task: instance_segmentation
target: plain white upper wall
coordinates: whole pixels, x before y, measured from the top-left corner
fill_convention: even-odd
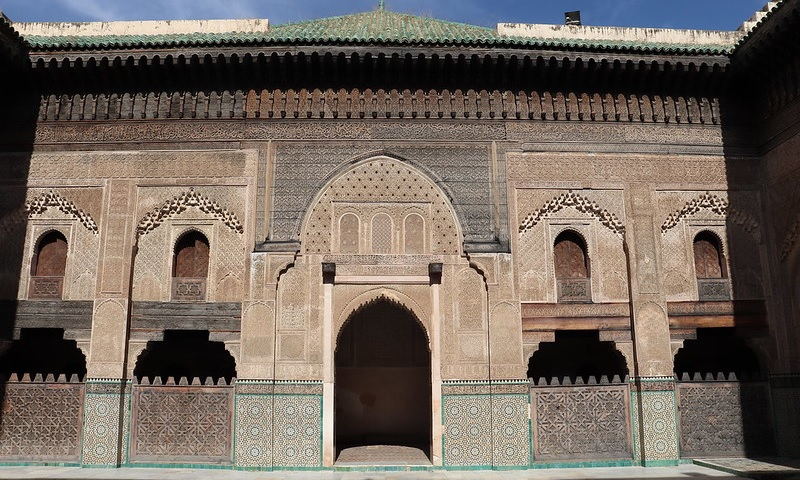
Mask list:
[[[117,35],[148,35],[171,34],[210,33],[229,33],[233,32],[252,33],[268,32],[269,28],[269,19],[242,19],[240,20],[177,20],[155,21],[122,21],[100,22],[21,22],[13,24],[14,28],[23,36],[35,35],[40,36],[94,36]]]
[[[497,32],[502,35],[550,40],[627,41],[641,43],[686,44],[732,46],[742,37],[743,32],[737,31],[692,30],[684,29],[640,28],[623,27],[540,24],[500,23],[497,27]]]

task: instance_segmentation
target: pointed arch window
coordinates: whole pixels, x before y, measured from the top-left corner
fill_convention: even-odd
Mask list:
[[[585,241],[578,233],[572,230],[566,230],[558,235],[554,243],[553,252],[554,267],[557,284],[558,302],[591,302],[590,281],[590,264]]]
[[[209,242],[205,235],[197,231],[190,231],[183,234],[175,243],[173,262],[173,283],[172,296],[173,300],[206,300],[206,282],[208,275],[210,252]]]
[[[709,231],[701,231],[695,237],[693,243],[693,252],[699,299],[711,301],[716,300],[730,300],[730,289],[725,260],[720,239],[717,235]]]
[[[66,268],[68,249],[68,244],[64,235],[57,231],[50,231],[41,237],[36,246],[31,263],[31,277],[29,289],[29,298],[48,299],[61,299],[63,294],[63,281]]]

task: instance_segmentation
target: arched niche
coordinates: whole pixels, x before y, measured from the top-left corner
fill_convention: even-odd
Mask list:
[[[67,239],[63,233],[57,230],[49,230],[39,237],[35,245],[33,256],[31,260],[31,275],[29,289],[29,298],[36,299],[60,299],[63,295],[63,286],[66,269],[68,252],[68,244]]]
[[[369,242],[360,242],[357,252],[354,246],[355,225],[360,225],[360,233],[368,226],[374,227],[374,219],[381,219],[382,227],[389,224],[380,214],[386,214],[391,221],[393,231],[404,226],[406,217],[414,212],[423,218],[423,240],[414,242],[412,250],[422,248],[422,253],[460,255],[463,237],[456,213],[448,197],[441,187],[418,169],[403,161],[385,156],[379,156],[357,162],[335,176],[323,186],[306,213],[299,232],[304,253],[320,254],[331,253],[348,253],[371,254],[375,245],[375,239]],[[404,254],[404,249],[392,234],[390,254]],[[386,235],[382,235],[378,245],[381,252],[385,251]],[[347,215],[353,215],[358,219],[357,223]]]

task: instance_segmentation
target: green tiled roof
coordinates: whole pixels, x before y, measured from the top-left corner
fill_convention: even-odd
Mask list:
[[[471,25],[381,10],[374,11],[273,26],[267,32],[247,33],[236,32],[213,34],[198,33],[182,34],[101,36],[29,36],[25,38],[35,50],[94,50],[140,48],[168,48],[186,46],[279,45],[317,44],[322,45],[361,45],[366,44],[389,45],[433,45],[571,49],[696,54],[725,54],[727,45],[690,45],[613,41],[586,41],[571,39],[541,39],[500,35],[492,28]]]

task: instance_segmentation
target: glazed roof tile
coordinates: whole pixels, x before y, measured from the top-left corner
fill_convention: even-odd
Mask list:
[[[478,26],[382,10],[374,11],[273,26],[267,32],[247,33],[236,32],[216,34],[198,33],[178,34],[97,36],[41,36],[31,35],[24,37],[34,50],[42,51],[61,50],[99,50],[141,48],[168,48],[193,46],[270,45],[361,45],[366,44],[389,45],[420,45],[475,46],[506,48],[547,48],[573,50],[627,51],[649,53],[709,54],[716,55],[727,53],[729,46],[618,41],[608,40],[543,39],[500,35],[492,28]]]

